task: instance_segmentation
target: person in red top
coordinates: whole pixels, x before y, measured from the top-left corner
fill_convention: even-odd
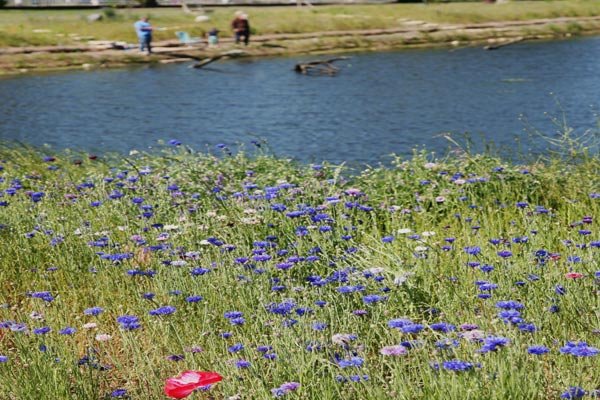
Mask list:
[[[247,14],[240,11],[235,12],[235,17],[231,24],[235,37],[235,43],[238,44],[243,39],[245,45],[248,45],[250,33],[250,27]]]

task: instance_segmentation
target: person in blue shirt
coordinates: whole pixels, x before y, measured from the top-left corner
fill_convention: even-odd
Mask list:
[[[152,32],[153,28],[149,22],[149,17],[144,17],[137,21],[134,25],[139,41],[140,45],[140,51],[143,52],[146,48],[148,55],[152,53],[151,46],[152,36]]]

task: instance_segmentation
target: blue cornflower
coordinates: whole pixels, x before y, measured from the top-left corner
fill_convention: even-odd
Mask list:
[[[381,241],[384,243],[390,243],[394,240],[394,236],[386,236],[381,239]]]
[[[271,205],[271,209],[274,211],[281,212],[283,212],[287,210],[287,208],[284,204],[276,203]]]
[[[37,335],[43,335],[50,332],[51,330],[51,328],[46,326],[44,327],[37,328],[33,330],[33,333]]]
[[[502,250],[497,252],[497,255],[503,258],[508,258],[512,256],[512,252],[508,250]]]
[[[40,292],[34,292],[30,294],[30,297],[34,298],[38,298],[43,300],[47,302],[51,302],[55,299],[54,298],[49,291],[44,291]]]
[[[564,287],[560,285],[556,285],[555,288],[555,293],[559,295],[564,295],[568,292],[567,291]]]
[[[435,342],[435,347],[442,349],[449,349],[455,347],[457,347],[461,344],[458,340],[446,338]]]
[[[495,268],[491,265],[485,264],[478,268],[482,272],[488,273],[493,271],[494,269]]]
[[[569,399],[577,399],[581,398],[586,395],[587,392],[582,388],[580,387],[575,386],[571,386],[568,390],[561,394],[560,398]]]
[[[9,357],[4,355],[0,355],[0,363],[4,363],[8,362],[9,358]]]
[[[447,370],[452,371],[466,371],[470,370],[474,368],[474,364],[468,362],[457,360],[452,360],[448,361],[444,361],[442,364],[442,367]]]
[[[414,324],[408,324],[401,327],[400,329],[403,333],[407,333],[414,334],[418,333],[424,329],[424,325],[420,324],[412,323]]]
[[[354,356],[349,359],[345,359],[341,360],[338,361],[338,365],[342,368],[353,367],[360,367],[364,364],[364,359],[360,357],[356,356]]]
[[[191,275],[196,276],[200,276],[205,275],[205,274],[210,272],[211,270],[206,268],[200,267],[196,268],[195,268],[190,271]]]
[[[289,262],[281,262],[283,263],[278,263],[276,266],[276,268],[283,270],[287,270],[293,267],[294,265],[293,263]]]
[[[233,345],[229,347],[228,346],[228,351],[232,353],[235,353],[240,351],[244,349],[244,348],[243,344],[239,343]]]
[[[305,215],[305,211],[292,211],[285,214],[288,218],[297,218],[302,216]]]
[[[185,300],[186,302],[191,303],[195,303],[199,302],[203,300],[203,297],[199,295],[195,295],[191,296],[188,296]]]
[[[271,392],[272,393],[274,397],[281,397],[285,395],[290,392],[297,390],[300,386],[300,383],[294,382],[287,382],[283,384],[280,387],[272,389]]]
[[[149,315],[155,316],[164,315],[168,315],[173,314],[176,310],[177,309],[173,306],[163,306],[156,309],[152,310],[149,311]]]
[[[374,294],[370,294],[372,295],[367,295],[363,297],[363,302],[366,304],[373,304],[381,301],[385,301],[387,298],[386,296],[382,296]]]
[[[66,327],[62,329],[61,329],[58,333],[62,335],[71,335],[75,333],[76,331],[76,329],[72,327]]]
[[[120,325],[123,330],[133,330],[137,329],[141,327],[139,320],[137,316],[128,315],[125,315],[117,317],[117,321]]]
[[[548,347],[540,345],[536,345],[528,347],[527,351],[529,354],[538,355],[542,355],[547,353],[551,351],[550,350]]]
[[[88,308],[82,311],[86,315],[94,315],[94,316],[102,314],[104,311],[105,310],[101,307],[91,307],[93,308]]]
[[[569,354],[578,357],[589,357],[596,356],[600,351],[600,350],[591,346],[588,346],[586,342],[577,342],[579,343],[572,342],[568,342],[565,346],[560,348],[560,352],[564,354]]]
[[[435,323],[430,325],[430,328],[435,331],[446,333],[456,330],[456,328],[454,325],[443,322],[438,322],[440,323]]]
[[[326,323],[320,322],[316,322],[312,324],[312,328],[317,331],[322,331],[326,329],[328,325]]]
[[[125,397],[127,394],[127,390],[125,389],[120,388],[112,391],[110,395],[112,398],[116,398]]]
[[[266,254],[257,254],[252,257],[253,260],[257,262],[265,262],[271,260],[272,257],[270,255]]]
[[[521,314],[519,311],[512,309],[508,309],[498,313],[498,317],[499,317],[505,322],[509,322],[516,323],[521,321],[521,317],[520,319]]]
[[[182,361],[185,359],[185,355],[181,354],[171,354],[173,355],[168,355],[166,358],[167,360],[175,362]]]
[[[262,353],[266,353],[273,349],[272,346],[262,345],[261,345],[257,347],[256,350]]]
[[[464,251],[468,254],[473,255],[477,255],[481,253],[481,248],[478,246],[466,246],[468,247],[464,247]]]
[[[14,332],[26,332],[28,328],[26,324],[24,323],[12,323],[10,326],[10,330]]]
[[[45,195],[45,193],[43,192],[32,192],[30,195],[31,200],[34,202],[39,202]]]
[[[480,291],[490,291],[494,290],[498,288],[498,285],[493,283],[486,282],[479,285],[478,286]]]
[[[224,313],[224,317],[228,319],[230,319],[239,318],[243,316],[243,313],[239,311],[229,311]]]
[[[499,308],[507,310],[519,310],[524,308],[523,304],[519,302],[511,300],[506,300],[508,301],[499,301],[496,303],[496,307]]]
[[[517,326],[520,331],[525,332],[534,332],[538,329],[537,328],[534,323],[521,323]]]
[[[392,328],[396,328],[399,329],[407,325],[411,325],[414,324],[411,320],[407,319],[394,319],[389,321],[388,322],[388,327]]]
[[[250,367],[251,365],[252,364],[248,361],[244,360],[240,360],[236,362],[236,367],[240,369],[245,369]]]
[[[296,305],[295,301],[291,299],[286,299],[288,300],[285,300],[281,303],[271,303],[266,306],[267,311],[268,311],[274,314],[282,315],[286,315],[290,314],[295,307]]]
[[[366,289],[365,286],[361,285],[357,285],[355,286],[341,286],[336,289],[339,293],[345,294],[363,291]]]
[[[499,348],[503,347],[509,344],[510,342],[509,338],[499,337],[490,336],[484,339],[484,344],[478,352],[485,353],[495,351]]]

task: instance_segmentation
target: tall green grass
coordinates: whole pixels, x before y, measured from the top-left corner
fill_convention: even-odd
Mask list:
[[[600,192],[600,160],[592,154],[572,162],[557,158],[520,165],[484,155],[462,154],[435,160],[422,153],[353,175],[339,167],[327,164],[309,166],[257,152],[228,154],[228,148],[207,155],[176,145],[159,153],[89,158],[82,153],[3,147],[0,151],[0,256],[0,354],[9,358],[0,364],[0,399],[106,399],[116,389],[126,389],[131,399],[161,399],[164,380],[186,369],[218,371],[225,379],[208,391],[193,394],[191,398],[273,399],[271,390],[290,380],[302,385],[285,397],[303,399],[554,399],[571,386],[598,390],[597,356],[579,357],[559,352],[569,340],[598,347],[598,283]],[[511,342],[493,352],[481,353],[481,342],[466,340],[464,329],[441,334],[429,327],[440,320],[455,325],[476,324],[484,336],[503,336]],[[502,299],[522,302],[522,319],[536,326],[536,332],[523,332],[514,324],[501,321],[495,304]],[[389,320],[407,318],[426,327],[419,334],[410,334],[388,327]],[[455,358],[477,365],[470,371],[454,372],[432,366]],[[296,305],[286,317],[268,312],[269,305],[293,299]],[[115,318],[124,315],[138,316],[142,327],[131,331],[121,329]],[[383,356],[381,348],[404,343],[408,354],[400,357]],[[223,314],[229,311],[242,311],[246,323],[233,326]],[[166,304],[177,308],[173,315],[151,316],[148,312]],[[338,360],[356,356],[364,360],[363,366],[342,368]],[[527,353],[528,346],[546,345],[551,352],[540,357]],[[266,360],[256,346],[271,346],[276,359]],[[130,256],[117,263],[101,257],[100,252]],[[335,342],[335,334],[355,334],[346,346]],[[286,270],[277,267],[292,256],[304,257]],[[499,285],[494,291],[479,290],[477,280]],[[97,316],[85,315],[85,309],[98,306],[105,310]],[[32,294],[47,291],[54,300],[46,302]],[[262,247],[270,260],[252,261]],[[153,271],[153,276],[129,275],[130,270]],[[58,334],[67,325],[78,330],[72,335]],[[236,342],[245,348],[236,354],[227,350]],[[198,304],[185,301],[192,294],[204,297]],[[577,280],[565,277],[570,270],[584,275]],[[340,287],[352,286],[358,291],[342,295]],[[239,359],[251,362],[250,368],[236,368]],[[285,214],[300,209],[306,212],[294,219]],[[51,327],[47,334],[33,334],[35,328]],[[481,252],[470,255],[464,248],[478,246]],[[451,345],[444,350],[435,344],[444,339]],[[499,250],[511,250],[512,257],[499,257]],[[109,341],[97,341],[98,334],[109,334]],[[314,330],[316,321],[326,324],[324,330]],[[286,205],[286,212],[276,211],[274,204]],[[483,272],[482,265],[493,265],[492,272]],[[382,296],[372,304],[366,295]]]

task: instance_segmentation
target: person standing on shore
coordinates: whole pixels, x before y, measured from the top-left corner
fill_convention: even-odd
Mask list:
[[[151,48],[152,34],[153,29],[149,21],[149,17],[143,17],[133,25],[135,29],[139,40],[140,46],[140,51],[142,52],[146,49],[149,56],[152,52]]]
[[[237,11],[231,25],[235,36],[235,43],[238,45],[243,36],[244,45],[248,45],[250,33],[250,27],[248,19],[248,15],[240,11]]]

